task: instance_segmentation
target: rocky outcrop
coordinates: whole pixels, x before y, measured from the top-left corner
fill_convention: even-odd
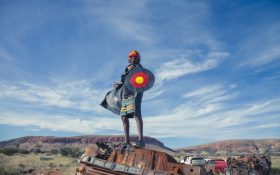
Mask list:
[[[9,147],[13,147],[15,146],[26,149],[39,148],[45,149],[50,148],[52,148],[64,146],[80,147],[87,146],[91,145],[97,142],[110,142],[117,143],[124,142],[124,137],[122,136],[110,136],[92,135],[89,135],[85,136],[64,137],[42,136],[32,136],[22,137],[6,141],[4,141],[0,142],[0,147],[2,148]],[[164,147],[163,143],[151,137],[144,137],[144,139],[147,144],[156,145],[160,147]],[[134,142],[138,140],[138,137],[134,136],[132,136],[130,141]]]
[[[124,142],[124,137],[122,136],[100,136],[96,135],[90,136],[81,136],[67,137],[63,137],[43,136],[30,136],[22,137],[15,139],[0,142],[0,147],[4,147],[15,144],[32,143],[46,143],[50,144],[59,143],[69,144],[72,143],[91,144],[98,142],[116,142],[114,143]],[[153,138],[149,137],[144,137],[145,142],[150,144],[154,144],[160,146],[164,146],[163,143]],[[132,141],[137,141],[138,137],[132,135],[131,140]]]
[[[185,153],[198,154],[202,153],[211,155],[218,154],[230,154],[259,153],[279,153],[280,151],[280,139],[269,139],[251,140],[247,139],[245,140],[230,140],[220,141],[212,143],[194,146],[183,148],[179,148],[175,150],[178,152]]]

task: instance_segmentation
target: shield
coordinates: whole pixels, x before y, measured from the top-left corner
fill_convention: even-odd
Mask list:
[[[124,85],[130,90],[134,92],[143,92],[149,89],[153,86],[155,80],[154,75],[152,72],[147,69],[143,68],[138,68],[131,71],[130,71],[125,80]]]

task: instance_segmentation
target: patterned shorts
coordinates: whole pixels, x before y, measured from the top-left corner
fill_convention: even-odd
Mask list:
[[[123,118],[123,116],[131,118],[131,116],[132,118],[135,112],[135,97],[133,96],[129,97],[127,99],[123,99],[121,102],[121,109],[120,114]]]

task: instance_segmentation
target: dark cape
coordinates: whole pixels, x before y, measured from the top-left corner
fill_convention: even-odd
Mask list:
[[[120,115],[121,104],[122,94],[124,86],[124,84],[120,84],[122,85],[118,85],[118,86],[107,93],[104,99],[101,103],[100,105],[114,113],[118,115]]]
[[[128,69],[129,66],[132,66],[130,65],[129,64],[125,70],[125,72],[121,77],[121,83],[123,83],[118,85],[118,86],[107,93],[104,99],[101,103],[100,105],[114,113],[118,115],[120,115],[121,114],[122,102],[123,99],[127,99],[129,97],[134,97],[135,108],[133,114],[130,114],[126,116],[130,118],[136,116],[141,117],[141,105],[143,94],[144,93],[138,93],[130,91],[124,84],[125,79],[130,71],[136,68],[142,67],[141,64],[136,64],[138,65],[133,65],[131,69]]]

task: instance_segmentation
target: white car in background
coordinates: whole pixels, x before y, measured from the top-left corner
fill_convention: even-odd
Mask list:
[[[183,157],[185,158],[179,162],[182,163],[183,163],[194,166],[204,166],[206,162],[207,161],[203,158],[201,157],[189,156],[185,156],[187,157]]]

